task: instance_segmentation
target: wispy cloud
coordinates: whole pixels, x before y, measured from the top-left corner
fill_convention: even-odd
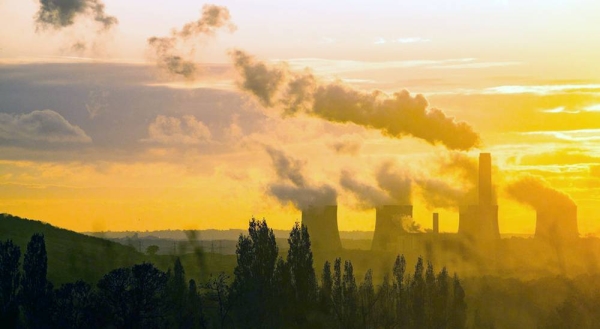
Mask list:
[[[600,112],[600,104],[594,104],[596,105],[591,105],[584,108],[583,110],[586,112]]]
[[[334,74],[346,72],[351,72],[369,70],[389,69],[410,68],[424,67],[424,68],[437,66],[461,64],[475,62],[476,58],[457,58],[433,60],[416,60],[394,61],[366,61],[344,60],[334,60],[318,58],[293,58],[293,59],[284,60],[289,64],[292,69],[299,70],[309,67],[319,74]],[[273,62],[278,62],[283,60],[278,59],[274,59]]]
[[[548,131],[537,131],[527,132],[521,133],[524,135],[535,135],[550,136],[562,140],[577,142],[600,141],[600,129],[581,129],[579,130],[570,130]]]
[[[563,106],[561,106],[559,107],[554,108],[550,109],[544,109],[540,110],[540,112],[547,113],[560,113],[573,114],[577,114],[581,112],[578,110],[570,110]]]
[[[487,88],[483,90],[483,94],[533,94],[544,95],[569,92],[600,92],[600,84],[565,84],[561,85],[510,85]],[[600,104],[598,107],[593,106],[599,110],[600,110]]]

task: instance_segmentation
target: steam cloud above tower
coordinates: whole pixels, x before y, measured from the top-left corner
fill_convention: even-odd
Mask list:
[[[272,65],[260,61],[240,50],[235,50],[230,54],[241,77],[240,88],[254,95],[263,106],[280,108],[285,115],[294,115],[300,112],[333,122],[350,123],[378,130],[384,135],[396,138],[411,136],[422,139],[431,144],[441,144],[451,150],[469,150],[479,144],[479,136],[466,122],[458,122],[437,108],[428,108],[429,104],[423,95],[411,96],[409,92],[404,90],[388,95],[380,91],[366,92],[354,89],[340,82],[328,83],[319,82],[309,70],[299,73],[290,71],[286,64]]]
[[[173,75],[179,75],[189,79],[193,79],[197,72],[197,68],[193,61],[193,57],[196,49],[194,45],[189,46],[188,52],[181,50],[180,46],[196,38],[207,37],[214,36],[217,30],[222,29],[226,29],[232,32],[236,30],[236,26],[231,21],[231,15],[226,7],[208,4],[203,6],[200,19],[186,24],[179,30],[173,30],[170,36],[164,37],[152,37],[148,39],[148,43],[154,53],[155,58],[158,66]]]
[[[542,210],[548,207],[552,207],[575,206],[574,201],[566,194],[553,188],[545,181],[539,177],[531,176],[526,176],[509,184],[506,188],[508,195],[517,201],[530,206],[537,210]]]
[[[276,198],[281,204],[285,205],[291,202],[298,210],[304,210],[313,205],[329,205],[336,204],[337,194],[336,190],[327,184],[317,185],[309,183],[304,174],[304,163],[287,155],[283,151],[270,147],[265,148],[271,159],[279,181],[271,183],[267,188],[268,193]]]

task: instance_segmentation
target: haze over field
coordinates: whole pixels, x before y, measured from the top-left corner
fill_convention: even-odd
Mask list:
[[[600,233],[600,46],[599,2],[591,1],[464,1],[458,4],[445,1],[393,2],[261,2],[226,1],[210,4],[179,0],[169,2],[132,0],[33,1],[3,0],[0,7],[0,73],[0,212],[38,219],[75,231],[245,228],[251,216],[268,218],[270,227],[288,230],[309,204],[339,204],[339,230],[374,230],[375,206],[388,203],[413,203],[415,223],[429,229],[431,212],[440,212],[440,231],[458,231],[458,206],[471,203],[477,184],[476,160],[481,151],[493,154],[495,192],[499,208],[500,233],[534,233],[536,212],[547,200],[576,205],[580,235]]]

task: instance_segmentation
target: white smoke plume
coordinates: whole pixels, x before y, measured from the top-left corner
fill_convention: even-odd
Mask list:
[[[427,100],[421,95],[411,96],[408,91],[404,90],[388,95],[380,91],[366,92],[354,89],[340,82],[328,83],[319,82],[310,71],[292,72],[285,64],[273,65],[260,61],[240,50],[235,50],[230,53],[235,66],[241,77],[239,84],[241,89],[254,95],[263,106],[280,108],[285,116],[303,113],[333,122],[351,123],[378,130],[384,135],[396,138],[410,136],[422,139],[431,144],[441,144],[449,149],[458,150],[469,150],[479,144],[479,136],[466,122],[457,122],[454,118],[446,116],[441,110],[429,107]]]
[[[287,155],[283,151],[270,147],[266,147],[267,152],[271,158],[278,180],[270,184],[267,188],[267,192],[278,200],[281,204],[285,205],[290,203],[300,210],[306,209],[310,206],[329,205],[337,204],[337,191],[329,185],[325,184],[318,185],[310,183],[306,178],[304,172],[304,163]]]
[[[200,18],[196,21],[190,22],[186,24],[179,30],[173,30],[170,36],[162,37],[152,37],[148,39],[148,43],[152,51],[158,67],[175,76],[182,76],[187,79],[193,80],[198,72],[198,68],[194,62],[194,58],[196,47],[192,42],[198,39],[214,36],[218,30],[225,29],[234,32],[237,28],[231,21],[231,16],[229,11],[226,7],[208,4],[203,6]],[[187,52],[181,49],[188,46]]]

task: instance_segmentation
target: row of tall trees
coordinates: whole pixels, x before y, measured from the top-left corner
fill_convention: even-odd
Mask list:
[[[289,248],[285,257],[280,256],[273,232],[264,220],[260,221],[252,219],[247,236],[240,235],[237,246],[237,263],[232,281],[225,273],[210,277],[209,281],[199,284],[186,278],[185,271],[179,259],[175,260],[172,268],[165,273],[148,263],[112,270],[94,285],[81,281],[65,284],[55,290],[47,278],[47,258],[43,235],[35,234],[27,246],[21,270],[21,251],[12,241],[0,242],[0,322],[4,327],[49,328],[311,328],[464,328],[466,320],[465,294],[457,277],[450,277],[445,268],[436,274],[432,265],[419,258],[413,273],[407,273],[406,262],[403,256],[397,256],[391,276],[385,276],[382,284],[375,287],[370,269],[359,283],[355,276],[352,263],[338,258],[332,263],[326,261],[318,278],[315,272],[309,234],[306,228],[297,224],[291,230],[288,240]]]
[[[372,270],[368,270],[362,282],[358,284],[351,261],[343,261],[339,258],[334,261],[333,266],[328,262],[324,263],[319,286],[314,267],[309,234],[305,226],[295,225],[288,240],[289,247],[286,259],[280,258],[274,236],[265,221],[251,220],[249,235],[239,237],[237,252],[237,265],[230,295],[233,316],[231,320],[234,327],[249,328],[310,328],[327,327],[350,328],[464,328],[466,324],[466,311],[465,294],[457,276],[450,277],[445,268],[436,274],[430,262],[425,266],[423,259],[419,258],[413,274],[406,274],[406,261],[403,256],[398,256],[393,267],[393,277],[386,276],[380,286],[374,286]]]

